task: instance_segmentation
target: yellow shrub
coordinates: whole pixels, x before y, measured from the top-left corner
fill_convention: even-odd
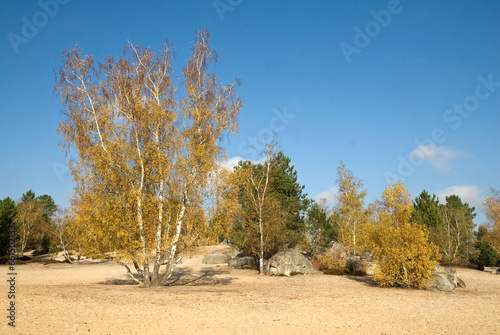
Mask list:
[[[339,250],[338,254],[334,254],[330,252],[322,255],[318,255],[318,260],[320,264],[320,270],[327,274],[342,275],[348,273],[344,257]]]
[[[419,225],[406,222],[395,226],[383,223],[374,227],[373,244],[373,251],[378,262],[379,268],[374,271],[374,280],[382,286],[397,286],[404,287],[421,288],[425,282],[432,274],[437,264],[438,250],[436,246],[428,243],[427,231]]]

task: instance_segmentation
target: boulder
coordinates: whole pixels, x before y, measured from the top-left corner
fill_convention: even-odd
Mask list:
[[[228,265],[231,267],[238,268],[250,268],[256,265],[256,263],[254,257],[248,256],[246,256],[241,254],[237,256],[233,258],[232,258],[228,261]]]
[[[234,258],[241,254],[241,253],[237,248],[233,247],[231,250],[231,251],[224,253],[227,255],[231,258]]]
[[[310,261],[304,256],[300,253],[294,250],[289,250],[278,253],[271,257],[265,267],[265,273],[269,275],[282,275],[289,276],[295,274],[308,274],[313,273],[313,267]]]
[[[224,254],[219,252],[215,252],[215,253],[205,255],[203,259],[203,264],[227,264],[231,256],[227,254]]]
[[[330,247],[328,251],[328,253],[332,254],[333,255],[335,259],[344,259],[345,257],[348,253],[348,249],[342,243],[334,242]]]
[[[425,289],[437,291],[452,291],[458,287],[465,288],[466,284],[458,277],[455,269],[450,268],[446,268],[438,265],[434,273],[427,281],[424,285]]]

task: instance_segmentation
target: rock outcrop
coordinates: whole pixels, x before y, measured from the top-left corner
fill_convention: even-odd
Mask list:
[[[433,275],[427,281],[424,286],[425,289],[437,291],[452,291],[458,287],[465,288],[466,284],[458,277],[455,269],[450,268],[446,268],[438,265]]]
[[[203,264],[227,264],[231,257],[229,254],[224,254],[219,252],[215,252],[215,253],[205,255],[203,259]]]
[[[276,254],[270,258],[265,267],[265,273],[269,275],[282,275],[289,276],[295,274],[309,274],[313,273],[313,267],[311,263],[307,258],[297,251],[293,250],[288,250]]]
[[[256,263],[254,257],[242,255],[239,255],[233,258],[232,258],[228,261],[228,265],[231,267],[238,268],[250,268],[256,265]]]

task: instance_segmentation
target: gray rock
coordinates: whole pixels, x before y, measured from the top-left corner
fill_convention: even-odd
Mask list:
[[[224,254],[219,252],[215,252],[215,253],[205,255],[203,259],[203,264],[227,264],[231,256],[227,254]]]
[[[427,281],[424,285],[425,289],[437,291],[453,291],[457,287],[465,288],[466,284],[458,277],[455,269],[450,268],[446,268],[438,265],[434,273]]]
[[[313,267],[309,260],[304,256],[300,253],[294,250],[290,250],[281,252],[271,257],[265,267],[265,273],[271,275],[282,275],[289,276],[295,274],[308,274],[313,273]]]
[[[240,254],[241,254],[239,250],[238,249],[233,247],[230,252],[224,253],[227,255],[231,258],[235,258],[236,257]]]
[[[348,253],[348,251],[344,244],[337,242],[333,242],[328,251],[335,259],[343,259]]]
[[[228,265],[231,267],[238,268],[248,268],[252,267],[256,265],[254,257],[241,255],[236,257],[232,258],[228,261]]]
[[[457,287],[464,288],[468,287],[467,286],[463,280],[461,278],[457,277]]]

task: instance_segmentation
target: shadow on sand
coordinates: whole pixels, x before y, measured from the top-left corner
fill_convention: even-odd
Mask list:
[[[227,285],[237,278],[231,277],[226,277],[220,278],[219,276],[230,273],[228,270],[215,268],[204,268],[199,271],[194,271],[188,268],[177,268],[174,272],[165,286],[191,286],[214,285]],[[98,284],[104,285],[138,285],[138,283],[131,278],[129,277],[125,279],[109,279]],[[143,276],[138,274],[134,274],[134,277],[142,281]]]
[[[370,287],[378,287],[377,283],[375,282],[371,276],[346,276],[347,279],[358,282]]]

